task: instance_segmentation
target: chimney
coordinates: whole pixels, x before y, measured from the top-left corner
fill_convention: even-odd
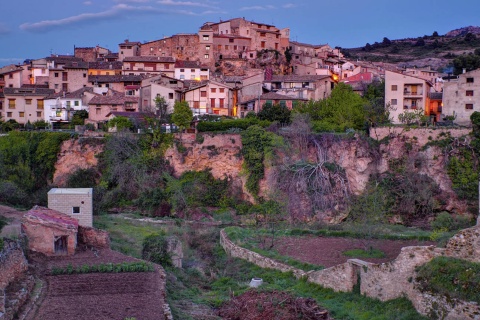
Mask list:
[[[462,70],[462,74],[465,74],[466,72],[466,68],[463,68]]]

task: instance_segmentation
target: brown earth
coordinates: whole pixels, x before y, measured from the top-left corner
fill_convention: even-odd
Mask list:
[[[386,254],[384,258],[359,258],[362,260],[375,263],[382,263],[394,260],[400,252],[401,248],[408,246],[421,246],[436,245],[436,243],[429,241],[405,240],[364,240],[349,238],[327,237],[308,236],[304,237],[284,237],[278,238],[274,245],[274,249],[278,251],[281,255],[288,256],[302,262],[328,267],[344,263],[353,257],[344,256],[343,252],[353,249],[367,249],[371,247],[382,251]]]
[[[70,264],[75,267],[85,265],[94,265],[104,263],[115,263],[139,261],[136,259],[111,250],[93,250],[89,249],[78,252],[74,256],[62,257],[48,257],[38,254],[33,254],[30,258],[34,272],[44,281],[44,287],[36,309],[32,309],[26,319],[34,320],[101,319],[124,319],[128,318],[145,319],[165,319],[164,309],[165,301],[165,274],[163,269],[157,267],[155,272],[109,273],[74,274],[70,275],[51,275],[51,268],[56,267],[65,267]]]

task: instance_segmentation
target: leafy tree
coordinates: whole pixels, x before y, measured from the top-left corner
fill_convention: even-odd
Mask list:
[[[161,265],[167,267],[172,265],[172,259],[170,254],[168,251],[168,241],[167,236],[163,233],[159,234],[153,234],[146,237],[143,242],[142,251],[142,259],[156,263]]]
[[[434,31],[432,35],[432,37],[438,37],[439,35],[437,31]]]
[[[159,95],[154,99],[153,99],[155,106],[155,113],[158,118],[160,121],[160,123],[165,123],[167,122],[168,108],[168,103],[164,97],[160,95]]]
[[[186,128],[190,126],[190,124],[193,119],[193,114],[191,109],[186,101],[178,101],[174,103],[174,108],[172,116],[172,120],[174,124],[178,126],[181,130],[182,131]]]
[[[382,42],[383,46],[387,47],[391,45],[391,40],[390,40],[386,37],[384,37]]]
[[[364,46],[365,51],[371,51],[372,49],[372,47],[370,43],[366,43],[365,48]]]
[[[471,71],[480,68],[480,55],[478,55],[470,53],[471,54],[464,54],[457,57],[453,60],[454,72],[455,75],[462,74],[464,68],[467,71]]]
[[[476,36],[473,33],[469,32],[465,35],[464,41],[465,40],[466,42],[470,42],[476,40]]]
[[[393,108],[389,103],[386,107],[384,98],[385,94],[385,85],[384,81],[376,81],[368,85],[364,93],[364,98],[367,100],[364,105],[364,109],[366,120],[370,126],[377,126],[377,125],[390,123],[390,113]]]
[[[419,38],[414,45],[414,46],[418,47],[421,46],[425,46],[425,42],[423,38]]]
[[[88,119],[88,111],[84,110],[78,110],[73,113],[73,114],[71,122],[72,125],[84,125],[85,119]]]
[[[108,127],[113,128],[117,127],[117,131],[128,130],[132,129],[134,126],[131,120],[126,117],[121,116],[117,116],[112,119],[108,121]]]
[[[33,127],[36,129],[40,129],[40,128],[44,129],[48,127],[49,126],[48,122],[47,122],[44,120],[38,120],[33,123]]]
[[[260,112],[258,112],[257,116],[259,120],[277,121],[282,124],[289,124],[290,122],[290,118],[291,112],[286,106],[277,104],[265,104]]]
[[[287,47],[284,53],[288,66],[289,65],[292,59],[292,56],[290,47]]]

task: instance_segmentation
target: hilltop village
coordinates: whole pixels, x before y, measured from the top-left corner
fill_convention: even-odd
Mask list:
[[[195,34],[183,33],[144,43],[127,39],[118,45],[118,53],[102,47],[74,47],[74,55],[54,55],[38,59],[27,59],[23,64],[0,67],[0,116],[3,121],[17,122],[21,127],[41,120],[56,128],[69,123],[75,111],[88,110],[88,122],[97,128],[119,113],[143,113],[156,112],[154,98],[161,96],[166,100],[171,111],[175,101],[186,101],[195,115],[211,114],[243,118],[250,112],[259,112],[264,104],[280,104],[290,108],[302,102],[327,98],[338,81],[350,85],[354,91],[363,94],[369,83],[385,80],[385,104],[392,107],[392,123],[398,123],[400,113],[423,110],[433,123],[455,115],[457,124],[468,123],[470,114],[478,108],[471,100],[476,83],[472,79],[479,74],[475,71],[461,75],[453,81],[444,81],[444,75],[430,68],[399,68],[391,63],[350,61],[344,57],[339,48],[333,48],[326,44],[308,44],[291,41],[289,28],[280,29],[273,25],[237,18],[225,21],[205,23]],[[458,96],[459,90],[466,93]]]

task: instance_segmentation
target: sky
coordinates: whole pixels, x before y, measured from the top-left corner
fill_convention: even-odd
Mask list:
[[[467,26],[480,26],[480,1],[476,0],[405,0],[401,1],[383,0],[164,0],[0,0],[0,66],[22,62],[26,59],[36,59],[55,54],[73,54],[75,47],[91,47],[99,45],[118,53],[118,44],[125,40],[147,42],[180,33],[196,33],[205,22],[217,22],[243,16],[248,20],[274,25],[279,28],[290,28],[290,40],[313,44],[326,44],[348,48],[363,46],[367,43],[381,42],[386,36],[389,40],[430,35],[436,30],[441,36],[451,30]]]

